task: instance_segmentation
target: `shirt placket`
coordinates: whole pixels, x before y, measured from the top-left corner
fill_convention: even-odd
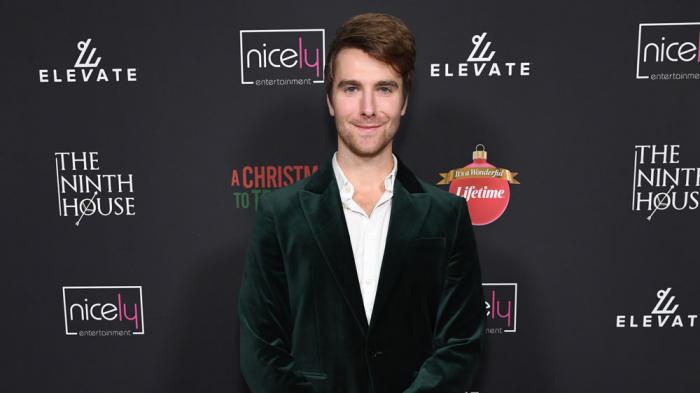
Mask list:
[[[376,291],[376,283],[378,278],[377,269],[378,262],[377,257],[377,248],[379,241],[379,233],[376,221],[380,215],[376,213],[376,206],[371,216],[367,217],[368,226],[365,229],[365,246],[363,283],[367,294],[366,299],[366,310],[368,310],[368,320],[371,315]]]

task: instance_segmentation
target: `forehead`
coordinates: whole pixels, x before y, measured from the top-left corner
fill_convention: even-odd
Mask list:
[[[372,57],[362,50],[355,48],[344,48],[337,53],[334,66],[334,79],[339,82],[343,80],[356,80],[362,82],[373,82],[381,80],[393,80],[399,82],[401,78],[400,74],[390,65]]]

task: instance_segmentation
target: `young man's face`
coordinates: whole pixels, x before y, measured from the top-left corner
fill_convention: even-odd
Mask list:
[[[334,83],[331,90],[331,96],[327,98],[330,115],[334,116],[338,134],[339,150],[345,148],[359,157],[372,157],[391,147],[393,138],[398,129],[401,117],[405,113],[407,100],[403,101],[403,89],[401,76],[389,65],[371,57],[360,49],[346,48],[338,52],[334,66]]]

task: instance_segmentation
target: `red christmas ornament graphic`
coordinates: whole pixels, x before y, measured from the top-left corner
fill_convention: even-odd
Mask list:
[[[444,178],[436,184],[450,184],[449,192],[464,198],[468,206],[470,217],[473,225],[487,225],[498,219],[505,211],[508,205],[510,197],[510,184],[519,184],[515,177],[518,173],[494,166],[487,161],[487,154],[484,145],[478,144],[473,154],[473,162],[463,167],[439,174]]]

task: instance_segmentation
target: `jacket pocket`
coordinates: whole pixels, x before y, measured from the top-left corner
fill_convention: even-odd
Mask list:
[[[313,371],[299,371],[299,373],[305,377],[307,381],[311,384],[316,392],[321,392],[326,393],[331,391],[326,373]]]
[[[421,238],[414,238],[409,241],[409,246],[418,247],[423,247],[427,246],[436,247],[444,247],[446,242],[446,237],[423,237]]]
[[[308,379],[323,380],[327,379],[327,375],[326,373],[311,371],[300,371],[298,372]]]

